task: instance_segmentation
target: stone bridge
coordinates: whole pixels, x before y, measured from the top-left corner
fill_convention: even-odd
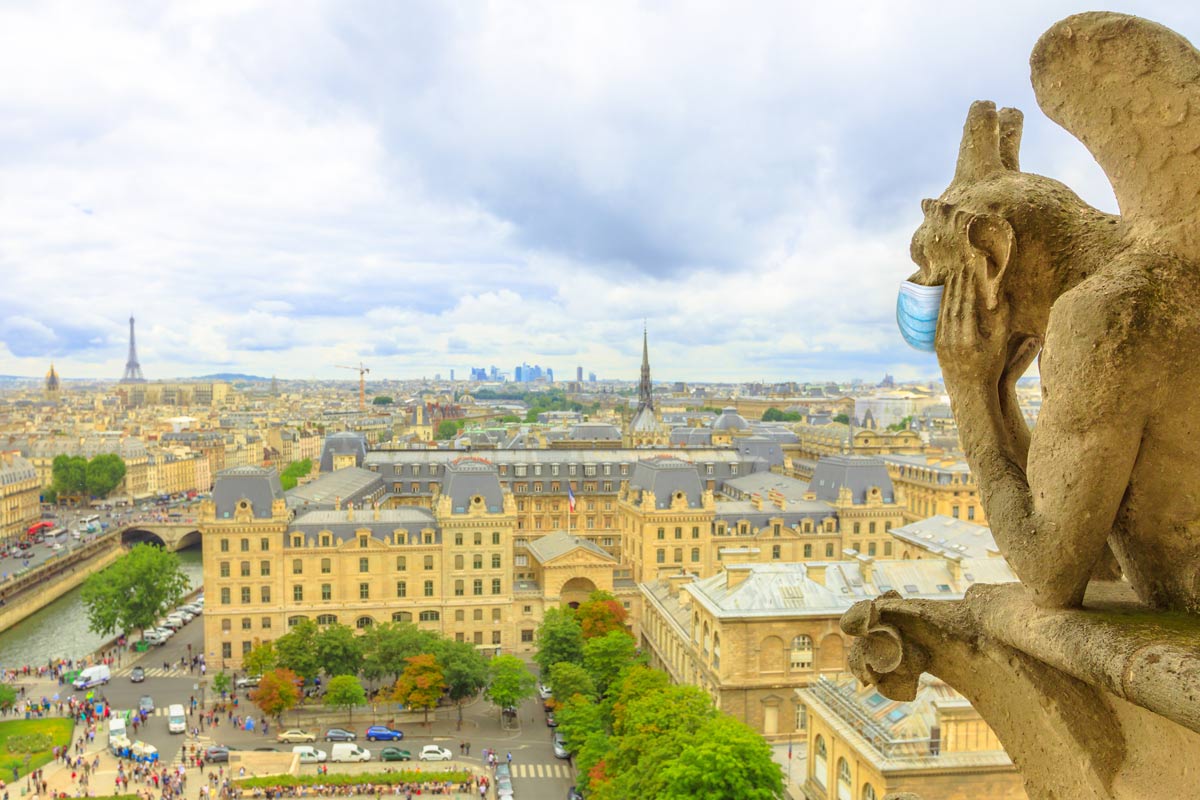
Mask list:
[[[131,547],[136,544],[145,542],[162,546],[171,551],[177,551],[200,543],[201,537],[198,525],[194,523],[140,523],[128,525],[118,531],[122,545]]]

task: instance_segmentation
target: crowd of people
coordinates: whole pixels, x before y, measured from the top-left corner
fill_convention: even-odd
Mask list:
[[[372,783],[344,784],[323,784],[284,786],[258,787],[247,791],[251,797],[266,800],[277,800],[281,798],[320,797],[373,797],[377,798],[397,796],[410,800],[415,795],[486,797],[489,781],[486,776],[474,776],[463,782],[444,781],[406,782],[394,784]],[[223,800],[232,800],[246,795],[227,778],[220,786],[217,796]]]

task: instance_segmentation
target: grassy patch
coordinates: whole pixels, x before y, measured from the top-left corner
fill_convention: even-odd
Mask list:
[[[16,720],[0,722],[0,779],[10,780],[14,766],[18,769],[19,775],[23,776],[52,760],[52,747],[69,745],[75,721],[67,718],[50,718],[46,719]]]
[[[392,785],[406,783],[445,782],[463,783],[473,776],[466,770],[424,771],[404,770],[395,772],[349,774],[305,775],[294,776],[286,775],[247,778],[235,781],[234,784],[242,788],[306,786],[317,785],[350,785],[365,784]]]

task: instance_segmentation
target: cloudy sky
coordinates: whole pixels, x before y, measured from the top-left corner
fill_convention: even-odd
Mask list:
[[[541,363],[565,376],[579,365],[604,377],[636,378],[643,318],[648,322],[655,379],[713,380],[936,376],[935,361],[904,346],[894,326],[895,285],[913,270],[906,250],[922,197],[938,195],[948,181],[969,101],[982,97],[1026,110],[1023,168],[1063,179],[1093,205],[1116,210],[1107,182],[1082,146],[1039,113],[1029,87],[1027,57],[1039,33],[1079,3],[787,2],[332,2],[60,3],[35,0],[0,7],[0,374],[42,375],[52,360],[65,377],[120,377],[126,356],[129,314],[136,315],[140,361],[149,379],[230,371],[285,377],[355,378],[332,365],[365,362],[377,377],[419,377],[477,366]],[[1126,4],[1118,9],[1153,18],[1200,42],[1200,6],[1179,2]]]

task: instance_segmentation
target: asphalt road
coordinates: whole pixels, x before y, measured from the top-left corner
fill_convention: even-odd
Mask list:
[[[428,729],[418,719],[394,725],[406,734],[401,742],[366,742],[365,733],[370,724],[387,724],[391,714],[382,708],[374,715],[369,707],[354,712],[351,719],[327,718],[313,725],[310,712],[302,710],[285,715],[284,730],[298,726],[317,734],[316,748],[330,752],[332,745],[323,740],[328,727],[342,727],[358,733],[357,744],[372,752],[372,761],[361,768],[379,768],[379,751],[390,745],[410,751],[415,758],[425,744],[437,744],[450,750],[456,763],[480,769],[484,748],[494,748],[503,762],[511,752],[515,797],[524,800],[563,800],[574,781],[570,763],[553,756],[552,729],[546,726],[540,699],[533,697],[520,707],[516,729],[503,730],[495,708],[481,699],[465,707],[462,731],[456,729],[456,714],[453,708],[444,708],[431,715]],[[124,653],[110,683],[101,691],[115,710],[136,709],[140,696],[149,695],[157,710],[139,730],[137,737],[157,747],[164,763],[174,763],[185,744],[203,746],[218,744],[250,750],[264,746],[287,752],[293,745],[275,741],[280,728],[271,722],[268,735],[263,735],[259,724],[253,732],[240,730],[224,719],[216,728],[205,727],[199,739],[183,734],[170,734],[167,728],[166,706],[175,702],[188,707],[191,697],[213,701],[210,689],[201,690],[201,675],[179,667],[179,659],[202,648],[203,626],[197,617],[163,645],[142,654]],[[259,722],[261,715],[239,691],[239,713],[252,713]],[[148,675],[143,683],[131,683],[129,673],[134,664],[142,666]],[[471,745],[470,756],[463,754],[459,745],[468,740]],[[200,725],[195,717],[189,716],[189,729]],[[339,770],[359,770],[357,765],[342,765]],[[306,765],[302,770],[315,772],[315,767]]]

